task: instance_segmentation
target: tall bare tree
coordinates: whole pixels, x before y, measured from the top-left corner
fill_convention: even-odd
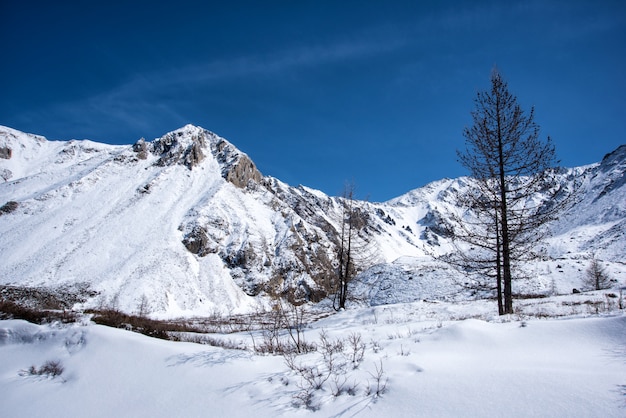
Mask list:
[[[562,193],[554,179],[555,149],[549,137],[543,141],[539,136],[539,127],[534,121],[534,107],[527,114],[523,111],[498,71],[494,69],[491,76],[491,90],[476,93],[475,109],[472,113],[473,125],[464,129],[463,134],[466,140],[466,149],[458,152],[460,163],[469,170],[471,177],[469,191],[463,195],[460,202],[472,215],[463,220],[461,227],[455,231],[455,237],[470,244],[471,250],[462,255],[469,269],[488,271],[489,277],[495,277],[498,296],[499,314],[513,313],[512,292],[513,264],[523,260],[531,253],[530,249],[542,235],[546,223],[555,218],[564,204],[565,199],[550,200]]]
[[[368,213],[362,210],[363,202],[355,201],[354,194],[355,186],[350,183],[345,186],[342,198],[339,199],[341,206],[341,215],[339,228],[339,239],[337,253],[337,265],[336,274],[331,283],[331,290],[334,294],[333,306],[335,310],[345,309],[349,294],[349,284],[359,272],[366,268],[375,257],[375,249],[373,244],[367,236]]]
[[[345,187],[343,195],[339,235],[339,243],[337,259],[338,264],[335,297],[333,304],[335,310],[345,309],[348,292],[348,282],[352,279],[355,270],[352,249],[355,225],[354,196],[354,187],[351,185]]]

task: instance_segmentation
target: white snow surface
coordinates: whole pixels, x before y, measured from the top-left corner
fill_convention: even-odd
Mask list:
[[[314,392],[308,408],[299,401],[298,395],[306,385],[301,376],[289,368],[283,356],[258,355],[249,350],[226,349],[191,343],[158,340],[128,331],[86,323],[71,326],[49,325],[38,326],[19,320],[0,320],[0,403],[3,417],[46,416],[132,417],[211,416],[246,417],[306,416],[327,417],[469,417],[512,416],[623,417],[626,412],[626,315],[520,320],[519,316],[495,320],[481,311],[494,310],[492,305],[417,302],[343,311],[312,324],[305,331],[306,340],[316,341],[323,330],[330,340],[344,339],[351,334],[360,336],[365,345],[362,361],[354,369],[351,365]],[[39,367],[49,360],[59,361],[65,371],[56,377],[29,374],[31,366]],[[323,357],[318,352],[298,356],[296,361],[301,365],[324,367]],[[352,393],[334,394],[334,381],[353,388]],[[242,333],[222,337],[249,343],[250,335]],[[385,388],[376,396],[378,370],[382,370],[380,382]]]

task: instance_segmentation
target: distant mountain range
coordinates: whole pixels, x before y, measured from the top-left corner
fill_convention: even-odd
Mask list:
[[[0,285],[44,289],[75,296],[79,307],[114,307],[130,313],[147,301],[152,316],[169,317],[250,312],[266,305],[269,299],[278,294],[297,302],[319,302],[327,298],[339,240],[342,200],[304,186],[294,187],[260,173],[251,159],[228,141],[200,127],[188,125],[152,141],[141,140],[130,146],[113,146],[85,140],[54,141],[1,126],[0,130]],[[355,202],[364,223],[360,234],[368,249],[351,292],[359,303],[380,304],[411,300],[470,297],[464,275],[435,259],[453,249],[443,226],[449,215],[464,210],[454,206],[454,195],[467,187],[468,178],[439,180],[384,203]],[[580,185],[577,202],[549,227],[553,235],[540,244],[544,257],[524,267],[529,274],[514,285],[520,293],[545,294],[571,291],[571,287],[581,287],[586,265],[593,255],[601,260],[617,283],[626,282],[626,145],[622,145],[597,164],[561,170],[557,180],[565,188],[574,183]]]

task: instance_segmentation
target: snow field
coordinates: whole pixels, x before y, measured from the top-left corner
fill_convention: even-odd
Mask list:
[[[626,315],[564,319],[520,320],[505,318],[497,322],[478,319],[450,320],[450,306],[429,307],[430,315],[419,311],[421,303],[354,309],[334,314],[309,325],[304,332],[306,340],[318,344],[317,351],[288,358],[278,355],[259,355],[249,350],[225,349],[190,343],[162,341],[125,331],[96,325],[38,326],[21,321],[0,321],[0,401],[5,417],[32,416],[152,417],[165,416],[321,416],[477,416],[549,416],[587,416],[622,417],[626,409]],[[316,389],[312,389],[300,369],[313,369],[323,375],[328,371],[327,351],[322,348],[321,334],[330,343],[343,342],[343,349],[334,356],[336,370]],[[61,376],[50,378],[23,373],[32,365],[39,366],[49,360],[60,360],[65,369]],[[352,363],[353,351],[348,342],[351,336],[358,336],[364,348],[360,362]],[[250,332],[220,336],[250,345]],[[479,312],[481,307],[467,305],[456,309],[455,316]],[[305,403],[303,393],[308,390],[310,395]]]

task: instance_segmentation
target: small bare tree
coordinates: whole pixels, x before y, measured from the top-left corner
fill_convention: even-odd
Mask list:
[[[137,315],[141,318],[147,318],[149,314],[150,310],[150,303],[148,297],[144,294],[143,293],[138,304],[137,311]]]
[[[600,290],[609,288],[611,286],[611,282],[610,277],[604,267],[599,260],[595,257],[593,257],[588,268],[587,269],[585,275],[585,284],[594,290]]]

